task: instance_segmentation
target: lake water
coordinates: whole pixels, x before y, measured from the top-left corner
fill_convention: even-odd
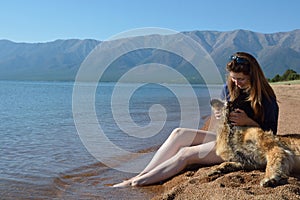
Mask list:
[[[122,161],[115,163],[116,167],[112,167],[107,163],[94,156],[84,141],[83,133],[74,124],[73,82],[26,82],[0,81],[0,173],[0,199],[125,199],[146,199],[152,197],[153,193],[147,187],[139,188],[114,189],[108,186],[134,175],[134,173],[118,170],[122,169],[131,169],[130,163],[140,158],[129,156],[125,159],[114,153],[111,149],[101,148],[106,146],[99,141],[93,141],[101,149],[100,155],[109,155],[111,160]],[[154,153],[151,149],[162,144],[172,130],[180,125],[183,117],[194,125],[197,117],[201,119],[211,113],[208,104],[211,95],[216,96],[219,92],[219,87],[212,87],[209,94],[206,86],[194,84],[193,88],[197,96],[197,105],[192,104],[181,106],[182,102],[194,102],[195,98],[188,92],[189,88],[184,85],[172,85],[173,90],[162,85],[156,84],[145,84],[134,91],[129,99],[126,96],[128,88],[135,88],[136,84],[118,84],[119,90],[115,91],[116,83],[103,83],[97,87],[94,104],[96,111],[97,120],[107,139],[113,144],[126,152],[147,152],[148,157]],[[142,127],[150,124],[164,124],[162,128],[148,136],[134,132],[134,126]],[[149,113],[149,108],[154,116],[161,116],[161,106],[165,109],[166,116],[162,114],[163,118],[152,119]],[[87,118],[82,124],[88,127],[93,125],[86,114]],[[86,94],[83,92],[79,98],[84,106]],[[199,106],[200,116],[195,116],[195,107]],[[191,128],[196,128],[202,127],[203,119],[196,126]],[[183,107],[185,107],[185,116],[181,115]],[[115,94],[117,100],[111,100]],[[123,168],[117,168],[124,163]],[[85,84],[87,88],[92,86]],[[129,114],[123,113],[127,110]]]

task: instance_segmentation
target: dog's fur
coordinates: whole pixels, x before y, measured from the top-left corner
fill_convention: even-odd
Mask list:
[[[231,107],[230,102],[224,102],[214,99],[211,102],[212,108],[222,112],[222,115],[220,119],[220,126],[217,135],[216,148],[216,152],[225,162],[221,164],[209,174],[209,176],[222,174],[244,169],[244,170],[265,169],[265,176],[260,185],[266,187],[272,187],[286,183],[291,172],[300,172],[300,135],[295,134],[275,136],[271,131],[264,131],[260,128],[256,127],[246,127],[232,126],[229,121],[229,114],[231,111]]]

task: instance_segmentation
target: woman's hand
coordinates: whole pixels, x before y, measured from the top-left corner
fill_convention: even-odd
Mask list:
[[[243,110],[239,109],[235,109],[235,111],[231,112],[229,118],[229,119],[232,123],[232,125],[237,126],[246,126],[259,127],[259,124],[252,119],[248,117],[246,113]]]

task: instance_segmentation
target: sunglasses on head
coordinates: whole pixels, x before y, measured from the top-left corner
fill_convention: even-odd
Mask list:
[[[247,59],[233,55],[230,57],[230,61],[234,61],[238,64],[249,64],[249,61]]]

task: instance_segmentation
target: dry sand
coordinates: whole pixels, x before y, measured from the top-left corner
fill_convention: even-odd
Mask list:
[[[259,185],[260,180],[264,177],[264,172],[259,170],[247,172],[241,171],[230,173],[218,178],[208,178],[207,173],[215,166],[205,167],[199,167],[199,166],[193,169],[189,169],[160,185],[150,186],[148,189],[158,194],[154,199],[211,199],[215,200],[244,199],[280,200],[286,199],[293,200],[300,199],[300,175],[294,174],[290,177],[287,184],[275,187],[276,188],[264,188]],[[294,85],[272,85],[279,101],[279,119],[278,134],[295,133],[300,134],[300,84]]]

